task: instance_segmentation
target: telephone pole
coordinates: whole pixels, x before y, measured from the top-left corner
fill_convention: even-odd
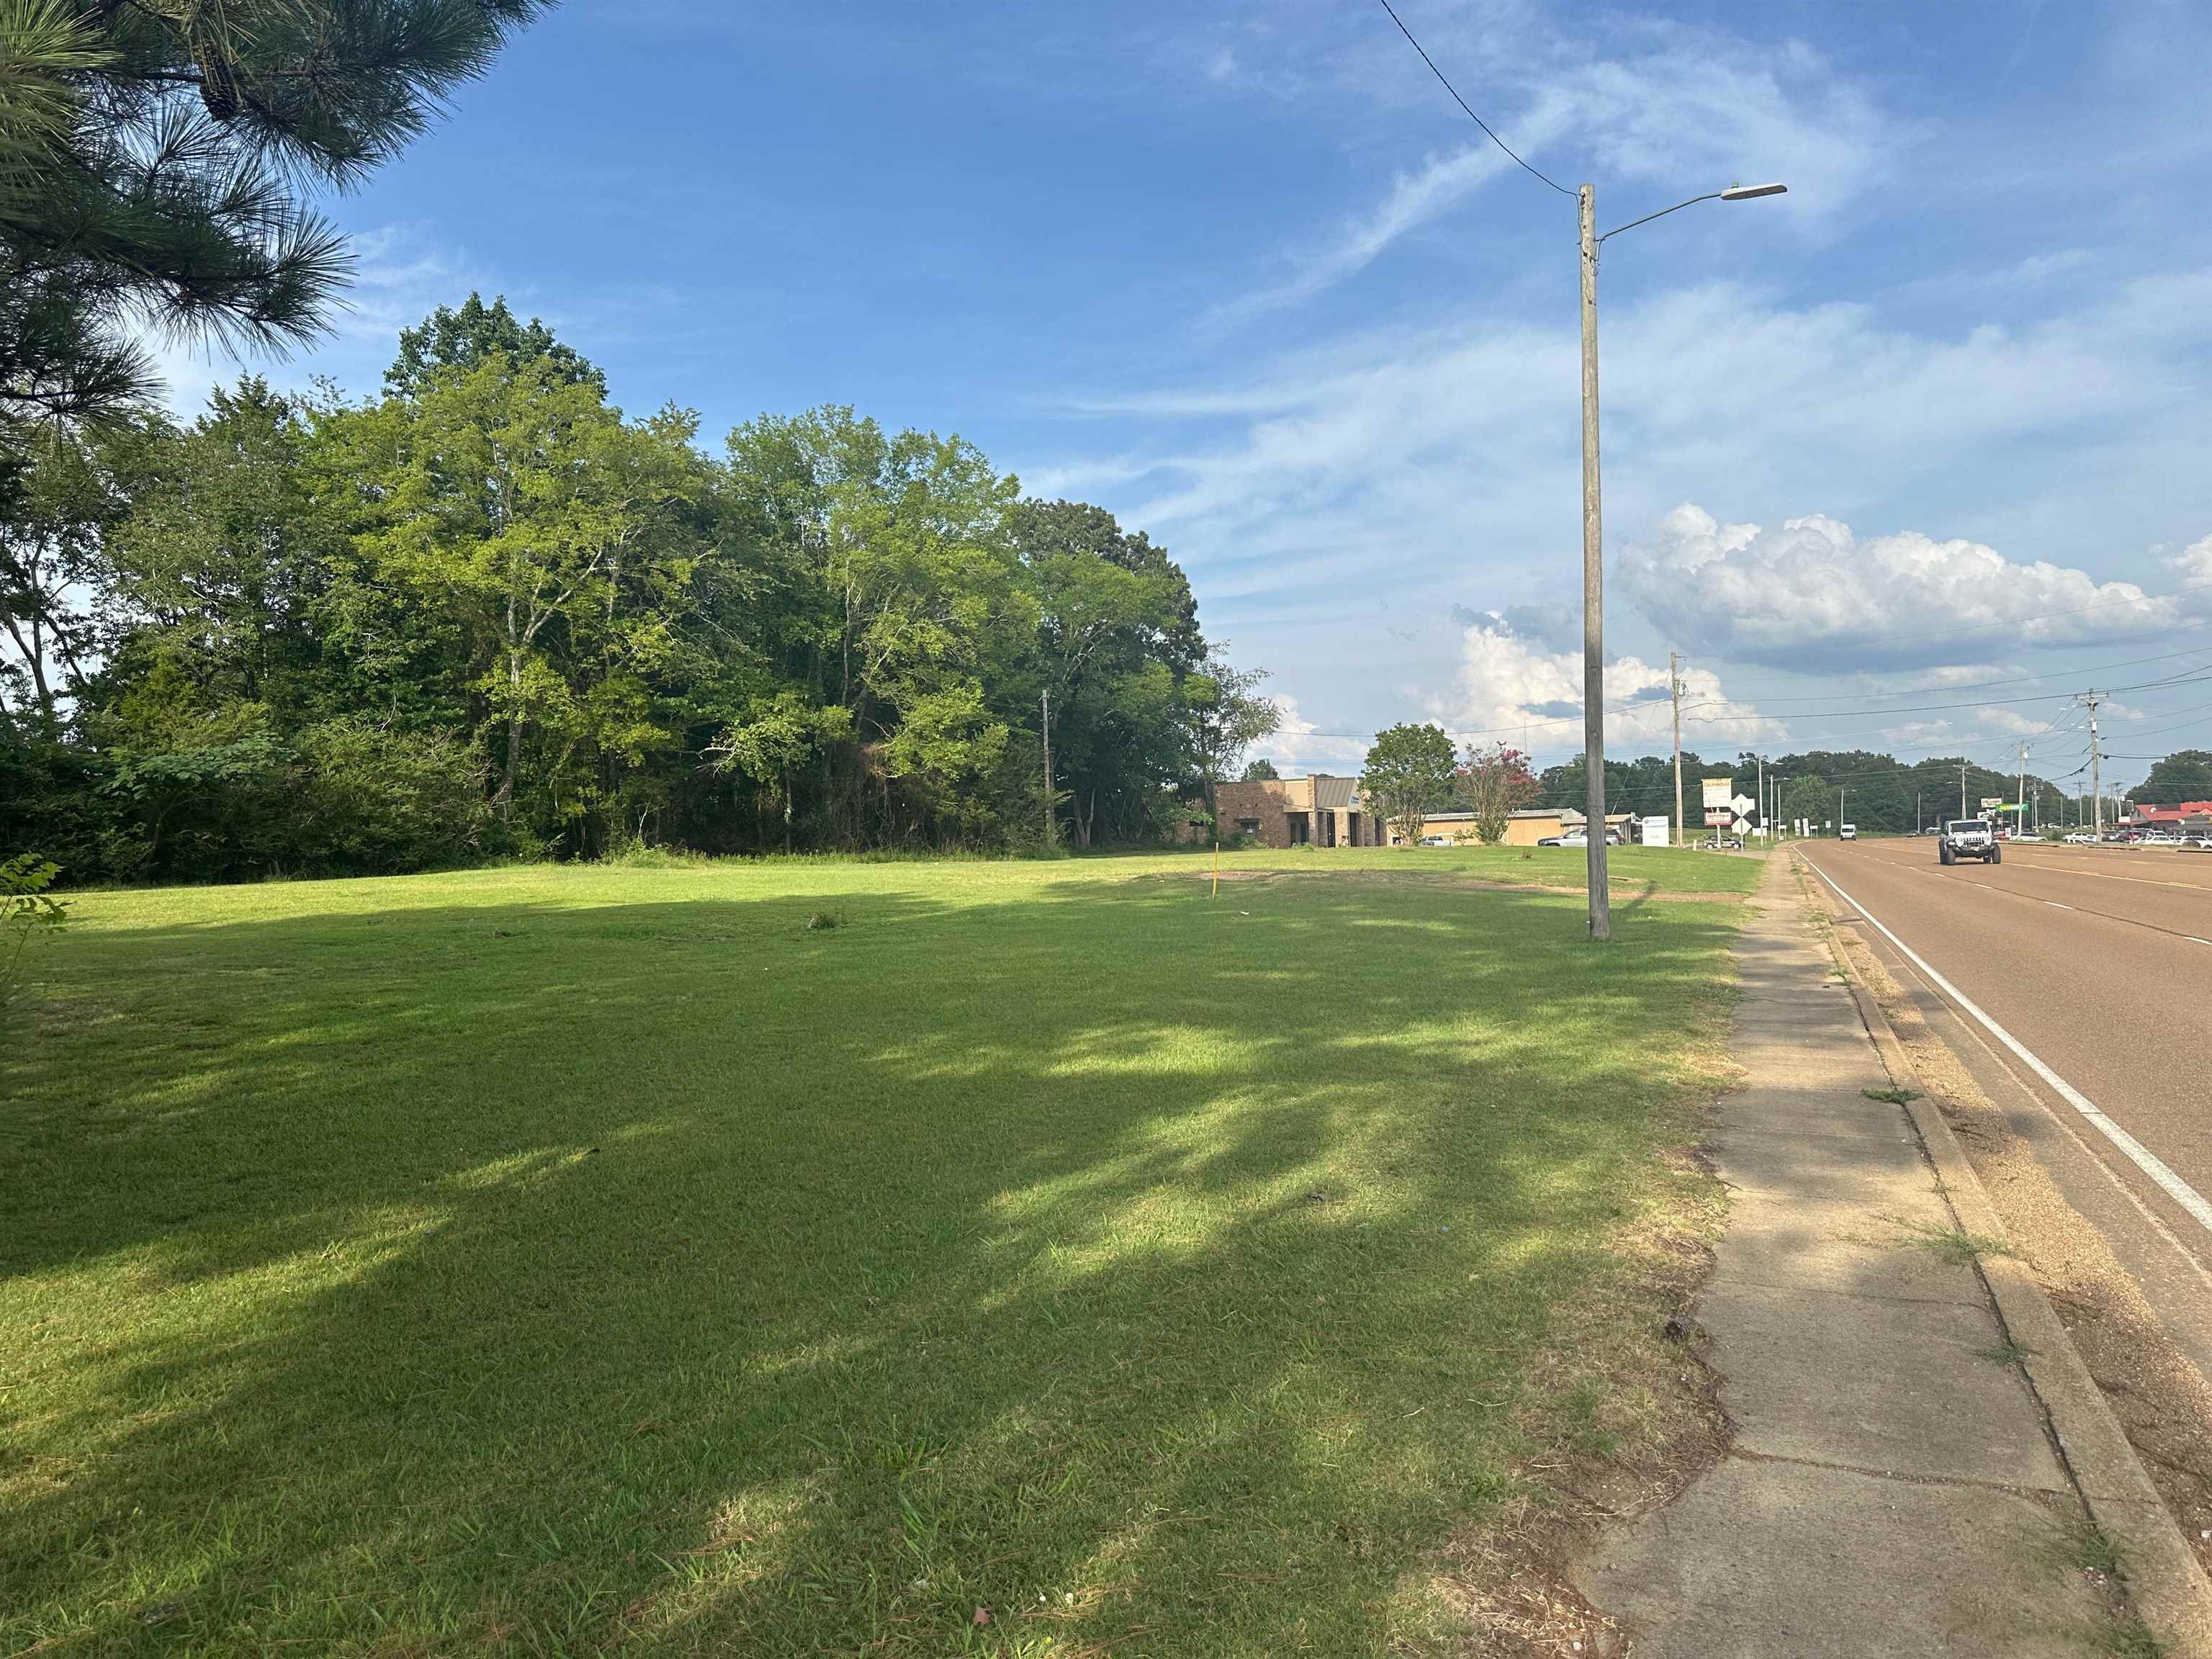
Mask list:
[[[1962,760],[1960,766],[1960,817],[1963,821],[1967,816],[1967,763]]]
[[[1768,818],[1764,769],[1763,755],[1755,757],[1757,763],[1759,815],[1759,829],[1762,843],[1771,840],[1768,831]]]
[[[1054,807],[1054,782],[1049,737],[1049,688],[1041,690],[1045,845],[1048,850],[1056,844],[1056,818]]]
[[[2091,743],[2092,792],[2094,801],[2094,845],[2102,847],[2102,807],[2100,736],[2096,712],[2101,702],[2106,700],[2103,694],[2095,693],[2094,690],[2077,697],[2076,701],[2086,705],[2089,714],[2088,723]]]
[[[1583,529],[1585,791],[1588,928],[1592,941],[1610,939],[1607,857],[1602,628],[1602,575],[1597,329],[1598,235],[1595,228],[1595,187],[1585,184],[1579,188],[1583,525]]]
[[[2023,740],[2020,744],[2020,773],[2019,791],[2015,799],[2014,827],[2016,835],[2024,836],[2027,832],[2025,782],[2025,767],[2027,748],[2027,743]]]
[[[1679,659],[1676,653],[1670,652],[1670,696],[1673,706],[1673,743],[1674,800],[1677,845],[1687,844],[1686,825],[1684,820],[1684,801],[1680,735],[1681,683],[1679,673]]]

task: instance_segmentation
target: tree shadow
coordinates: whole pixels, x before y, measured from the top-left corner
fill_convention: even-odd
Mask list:
[[[387,1649],[945,1652],[1052,1634],[1137,1652],[1370,1650],[1403,1574],[1469,1510],[1507,1491],[1521,1372],[1558,1297],[1605,1265],[1607,1231],[1647,1200],[1656,1105],[1702,1085],[1686,1011],[1717,993],[1735,917],[1682,906],[1603,953],[1580,939],[1576,901],[1300,881],[1209,898],[1199,883],[1085,879],[933,894],[929,870],[887,866],[879,886],[836,893],[844,926],[809,931],[821,893],[567,907],[495,903],[88,933],[40,1042],[3,1075],[15,1091],[0,1322],[35,1339],[9,1365],[12,1443],[1,1634],[125,1650],[317,1641]]]

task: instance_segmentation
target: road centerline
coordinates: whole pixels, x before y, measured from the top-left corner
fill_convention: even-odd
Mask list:
[[[2208,1231],[2212,1234],[2212,1204],[2146,1146],[2068,1082],[1910,946],[1826,872],[1808,858],[1806,864],[1841,898],[1911,962],[1954,1006],[1981,1024]]]

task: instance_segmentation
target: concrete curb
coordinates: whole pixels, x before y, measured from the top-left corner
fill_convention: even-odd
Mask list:
[[[2174,1659],[2212,1659],[2212,1588],[2041,1286],[2024,1262],[2014,1256],[1978,1252],[1976,1261],[2086,1508],[2122,1560],[2130,1595],[2147,1627]],[[2008,1236],[1986,1191],[1848,953],[1831,938],[1828,943],[1893,1084],[1921,1095],[1905,1107],[1926,1149],[1960,1228],[1984,1238],[2004,1241]],[[1793,866],[1802,878],[1808,866],[1792,853]]]

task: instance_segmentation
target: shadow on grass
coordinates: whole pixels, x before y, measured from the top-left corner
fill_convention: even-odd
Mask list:
[[[89,935],[30,1051],[0,1077],[14,1092],[0,1328],[9,1341],[0,1636],[110,1650],[325,1642],[380,1650],[1038,1651],[1042,1636],[1139,1652],[1381,1651],[1404,1574],[1459,1521],[1507,1492],[1522,1373],[1556,1298],[1606,1265],[1606,1231],[1649,1200],[1667,1102],[1705,1085],[1684,1027],[1718,982],[1733,918],[1678,905],[1597,953],[1579,939],[1574,901],[1297,881],[1208,897],[1180,884],[1062,880],[986,900],[933,896],[926,866],[839,900],[848,926],[808,933],[815,896],[570,909],[489,905]]]

